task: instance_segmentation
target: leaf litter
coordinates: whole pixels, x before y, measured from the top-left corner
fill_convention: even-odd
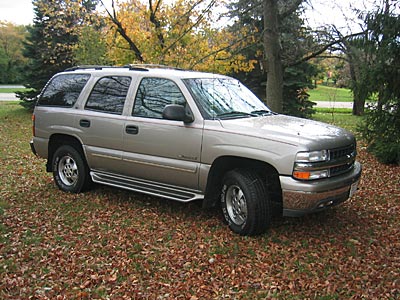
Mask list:
[[[203,211],[199,202],[184,204],[111,188],[98,186],[86,193],[77,195],[63,193],[56,188],[49,174],[44,171],[44,161],[29,154],[30,116],[21,112],[1,119],[2,142],[8,145],[1,148],[0,163],[0,299],[255,299],[259,298],[276,299],[400,299],[400,167],[380,164],[359,145],[359,159],[363,165],[363,176],[357,194],[342,205],[321,213],[300,218],[283,218],[275,220],[267,234],[255,238],[241,237],[230,232],[217,211]],[[20,122],[21,126],[13,128],[12,123]],[[8,108],[18,110],[16,106]]]

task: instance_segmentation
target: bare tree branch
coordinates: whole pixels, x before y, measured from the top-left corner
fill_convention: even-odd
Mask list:
[[[285,66],[286,67],[292,67],[300,64],[318,56],[327,50],[331,48],[336,45],[339,45],[344,42],[353,37],[359,36],[366,33],[365,32],[360,32],[348,35],[345,36],[341,35],[339,31],[335,32],[339,35],[339,38],[329,43],[324,45],[319,49],[301,58],[301,59],[294,62]]]
[[[116,26],[117,27],[117,31],[125,40],[129,45],[129,49],[133,51],[135,55],[135,56],[140,62],[144,62],[141,51],[139,49],[136,45],[134,41],[127,35],[126,31],[123,27],[121,23],[118,19],[116,12],[114,0],[112,0],[112,11],[113,9],[112,15],[110,12],[106,7],[103,2],[104,1],[100,0],[100,2],[106,11],[111,20]]]
[[[224,47],[218,49],[214,51],[209,53],[205,56],[201,58],[192,64],[190,65],[189,69],[193,69],[194,67],[208,58],[221,52],[227,50],[231,49],[231,48],[240,43],[253,35],[250,34],[246,36],[245,36],[240,39],[236,40],[228,45]],[[247,47],[245,47],[240,50],[246,49]],[[252,45],[248,46],[248,47],[252,47],[250,46]],[[239,52],[241,51],[236,51]]]
[[[179,19],[182,19],[186,20],[190,17],[193,10],[198,6],[206,0],[199,0],[196,2],[181,16],[180,17]],[[179,23],[179,20],[177,22],[171,25],[172,29],[173,28]],[[186,24],[186,21],[185,22]]]
[[[199,23],[203,20],[206,14],[206,13],[210,12],[210,11],[215,4],[216,2],[216,0],[212,0],[208,5],[202,12],[195,22],[188,28],[172,43],[166,48],[164,49],[163,54],[165,54],[172,48],[190,32],[191,32],[193,28],[196,28]],[[201,1],[197,2],[200,3]]]
[[[151,0],[149,0],[150,18],[151,23],[153,23],[155,27],[158,40],[162,49],[164,48],[165,44],[165,40],[162,32],[162,28],[160,20],[157,17],[157,12],[159,8],[162,1],[163,0],[157,0],[155,8],[153,8],[153,1]]]

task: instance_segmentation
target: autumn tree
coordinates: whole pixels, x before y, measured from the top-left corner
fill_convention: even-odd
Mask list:
[[[22,50],[27,31],[25,26],[18,26],[11,23],[0,21],[0,83],[18,83],[22,80],[21,76],[26,60],[23,55]]]
[[[236,35],[221,26],[215,26],[219,23],[213,12],[218,4],[217,0],[179,0],[167,5],[162,0],[151,0],[147,3],[137,0],[123,1],[117,6],[112,0],[112,8],[107,11],[109,18],[110,26],[115,30],[108,33],[108,44],[112,45],[108,54],[115,64],[142,63],[164,64],[183,68],[222,73],[227,73],[233,70],[245,69],[249,70],[253,66],[253,61],[249,61],[242,55],[235,51],[243,41],[236,39]]]
[[[33,89],[28,92],[19,93],[19,97],[23,100],[22,105],[31,109],[33,105],[32,100],[40,91],[48,80],[56,73],[69,67],[74,64],[74,59],[73,50],[78,41],[79,33],[84,26],[93,22],[93,17],[92,12],[96,6],[96,0],[33,0],[35,15],[33,26],[28,28],[28,33],[27,42],[25,43],[24,56],[28,58],[28,65],[26,69],[25,86]]]
[[[74,46],[72,50],[74,64],[79,65],[106,65],[110,63],[107,55],[108,49],[107,45],[106,40],[103,35],[105,28],[100,25],[96,26],[85,26],[80,30],[77,43]]]

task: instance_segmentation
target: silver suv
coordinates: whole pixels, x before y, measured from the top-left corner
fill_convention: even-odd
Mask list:
[[[351,197],[356,190],[361,173],[361,166],[356,160],[356,141],[352,134],[340,128],[308,120],[291,117],[274,113],[242,84],[233,78],[220,75],[142,65],[123,67],[93,66],[71,68],[54,76],[45,87],[38,99],[33,116],[34,135],[31,144],[32,151],[39,156],[47,159],[47,171],[53,173],[55,182],[60,189],[67,192],[78,193],[88,188],[93,182],[185,202],[202,199],[204,207],[221,206],[224,217],[231,230],[242,235],[253,235],[265,232],[274,214],[294,216],[322,210],[340,203]]]

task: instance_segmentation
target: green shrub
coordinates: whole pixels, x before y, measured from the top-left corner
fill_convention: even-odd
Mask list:
[[[377,157],[377,159],[383,163],[390,164],[396,164],[400,165],[400,107],[399,103],[393,103],[393,102],[384,106],[380,109],[375,106],[370,106],[365,115],[364,121],[358,129],[362,136],[368,142],[368,150]]]

